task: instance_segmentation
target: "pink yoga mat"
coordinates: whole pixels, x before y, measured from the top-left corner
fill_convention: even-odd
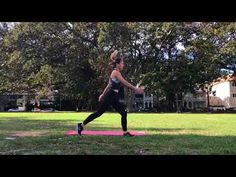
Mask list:
[[[123,132],[121,131],[109,131],[105,130],[107,131],[103,130],[104,131],[100,130],[84,130],[80,133],[83,135],[102,135],[117,136],[123,136]],[[145,132],[141,131],[130,131],[130,133],[136,136],[140,136],[145,135]],[[76,131],[74,130],[70,130],[66,132],[65,135],[71,136],[72,135],[78,135]]]

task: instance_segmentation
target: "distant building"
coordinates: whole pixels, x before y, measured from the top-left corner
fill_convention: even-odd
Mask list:
[[[194,94],[192,93],[188,93],[183,96],[182,105],[183,110],[194,110],[203,109],[207,107],[207,96],[205,91],[201,89],[197,89],[199,90],[196,90]]]
[[[133,102],[132,100],[133,105],[131,106],[133,106],[133,110],[135,111],[139,111],[152,110],[153,108],[153,94],[152,94],[149,92],[145,92],[142,94],[133,94]]]
[[[227,109],[232,108],[236,108],[236,77],[231,75],[229,75],[223,78],[219,78],[215,80],[210,84],[209,89],[209,106],[212,107],[216,106],[220,107],[224,107]]]
[[[8,111],[10,109],[17,108],[22,111],[25,111],[27,102],[28,94],[24,93],[19,94],[17,93],[5,93],[1,95],[0,96],[0,111]]]
[[[31,99],[35,96],[32,97],[32,94],[31,96],[27,93],[5,93],[1,95],[0,96],[0,111],[10,111],[8,110],[17,111],[26,111],[26,108],[27,104],[32,104],[30,105],[34,106],[36,101],[35,99]],[[55,99],[53,95],[48,98],[42,98],[39,100],[38,101],[40,106],[47,107],[48,107],[54,104]]]
[[[206,90],[198,89],[194,94],[190,93],[187,93],[183,98],[182,105],[184,109],[188,109],[193,110],[197,109],[208,108],[213,110],[222,109],[220,110],[232,109],[236,109],[236,77],[231,75],[221,77],[214,80],[209,84],[205,86]]]

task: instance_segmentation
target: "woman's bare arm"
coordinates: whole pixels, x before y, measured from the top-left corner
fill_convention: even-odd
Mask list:
[[[124,79],[120,72],[118,71],[113,71],[111,75],[112,78],[115,77],[125,86],[135,91],[137,91],[137,88]]]

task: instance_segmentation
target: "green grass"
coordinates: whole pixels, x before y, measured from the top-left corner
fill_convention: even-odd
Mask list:
[[[138,114],[128,113],[128,130],[144,131],[148,134],[145,136],[131,137],[113,136],[72,136],[68,137],[64,135],[65,131],[75,128],[76,123],[85,119],[90,113],[0,113],[0,155],[11,154],[37,155],[46,154],[66,155],[70,154],[87,155],[85,154],[100,155],[170,155],[175,154],[179,155],[218,154],[236,154],[236,114]],[[87,125],[85,129],[92,130],[121,130],[120,119],[120,115],[116,113],[105,113],[99,118]]]

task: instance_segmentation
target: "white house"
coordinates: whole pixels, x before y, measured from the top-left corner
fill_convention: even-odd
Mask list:
[[[207,96],[205,91],[201,89],[197,89],[199,90],[196,90],[194,94],[190,93],[185,94],[183,97],[182,106],[184,109],[195,110],[205,108],[207,107]]]
[[[209,105],[210,107],[219,106],[224,107],[227,109],[232,108],[236,108],[236,77],[234,76],[230,76],[230,75],[224,78],[219,78],[213,82],[211,84],[209,88]]]
[[[133,109],[137,111],[142,110],[148,109],[152,109],[153,107],[153,94],[152,94],[148,92],[144,92],[143,94],[134,94],[133,97],[133,102],[132,100],[133,105]]]
[[[191,110],[200,108],[206,108],[219,109],[223,109],[236,108],[236,77],[232,76],[233,75],[230,75],[216,79],[208,85],[206,86],[208,90],[208,95],[206,91],[201,89],[197,90],[195,94],[189,93],[185,94],[183,98],[182,104],[183,108],[189,109]]]

